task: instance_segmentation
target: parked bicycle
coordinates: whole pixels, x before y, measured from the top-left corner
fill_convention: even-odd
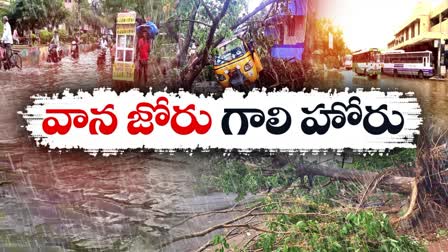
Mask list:
[[[0,45],[0,69],[3,67],[4,70],[8,70],[13,68],[16,67],[21,70],[22,68],[22,59],[20,55],[20,51],[18,50],[12,50],[12,53],[8,60],[6,50],[6,45],[2,43]]]

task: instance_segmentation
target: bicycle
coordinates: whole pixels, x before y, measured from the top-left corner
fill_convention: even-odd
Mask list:
[[[7,59],[6,50],[6,46],[3,42],[0,45],[0,69],[3,67],[4,70],[8,70],[13,68],[16,67],[20,70],[22,69],[22,59],[20,55],[20,51],[12,49],[12,54],[9,59]]]

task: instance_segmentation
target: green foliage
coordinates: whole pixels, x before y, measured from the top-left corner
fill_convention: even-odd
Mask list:
[[[63,29],[60,29],[59,31],[58,29],[60,41],[64,42],[68,42],[69,40],[69,36],[67,31]]]
[[[126,9],[136,11],[139,16],[144,17],[150,16],[153,21],[157,22],[162,21],[166,21],[167,18],[172,15],[176,6],[177,0],[154,0],[150,1],[144,0],[103,0],[101,6],[101,12],[109,16],[115,16],[119,12],[123,11]],[[192,2],[191,0],[187,2]]]
[[[316,204],[315,202],[298,199],[296,203],[286,207],[281,201],[274,202],[273,206],[264,210],[268,212],[284,212],[289,214],[280,214],[273,218],[265,224],[271,232],[261,235],[256,243],[255,248],[265,251],[385,251],[424,251],[422,245],[407,236],[400,236],[395,233],[386,215],[368,211],[361,211],[356,213],[339,210],[333,210],[324,204]]]
[[[0,17],[2,17],[7,14],[7,11],[2,9],[0,9]],[[3,22],[0,22],[0,34],[3,34]]]
[[[95,35],[90,33],[85,33],[81,34],[80,38],[83,44],[84,43],[95,43],[98,39],[99,38]]]
[[[263,189],[273,188],[285,185],[290,182],[291,178],[293,175],[293,169],[289,168],[284,170],[280,170],[275,174],[271,176],[265,176],[260,169],[251,168],[242,162],[234,161],[218,161],[212,165],[211,174],[203,174],[200,180],[203,187],[210,187],[217,188],[227,193],[234,193],[238,194],[238,200],[241,199],[249,193],[255,193]]]
[[[37,35],[33,33],[31,34],[30,35],[31,41],[33,44],[34,45],[39,43],[37,39]]]
[[[53,36],[53,33],[47,30],[43,30],[45,29],[39,31],[39,35],[41,44],[46,44],[50,42]]]
[[[41,43],[42,44],[46,44],[50,42],[53,36],[53,32],[48,31],[48,30],[43,29],[39,31],[39,35]],[[67,31],[63,29],[59,29],[61,30],[58,30],[59,34],[59,38],[61,42],[69,42],[70,38]]]
[[[11,20],[16,23],[20,23],[23,29],[34,28],[42,28],[46,26],[50,26],[53,28],[60,24],[67,18],[69,14],[67,10],[65,9],[63,0],[17,0],[12,2],[11,8],[11,12],[9,15]]]
[[[215,252],[223,252],[229,249],[230,247],[230,245],[228,244],[226,239],[221,235],[217,235],[213,237],[212,244],[216,247]]]
[[[287,193],[273,194],[262,203],[267,206],[262,211],[275,213],[262,225],[270,230],[261,234],[251,249],[266,251],[374,251],[382,252],[393,251],[425,251],[424,246],[408,236],[397,235],[389,222],[388,217],[384,214],[363,210],[355,212],[349,208],[341,209],[336,209],[332,200],[344,195],[359,192],[359,187],[352,183],[335,182],[328,184],[328,178],[315,178],[314,183],[315,187],[308,189],[295,189]],[[202,176],[202,182],[228,193],[232,192],[237,193],[240,198],[249,193],[255,193],[260,190],[268,188],[289,185],[298,178],[291,166],[268,174],[264,173],[266,167],[260,166],[256,168],[235,160],[233,161],[220,161],[213,163],[213,167],[210,173]],[[354,168],[378,169],[382,167],[413,162],[415,158],[415,151],[409,150],[403,150],[394,152],[385,157],[376,156],[361,158],[355,161]],[[216,238],[214,245],[218,244],[220,251],[224,251],[226,240],[222,238]]]
[[[354,169],[370,170],[375,171],[380,170],[394,166],[397,166],[403,164],[411,164],[415,162],[416,154],[416,150],[412,149],[403,149],[405,150],[400,150],[390,153],[387,155],[382,155],[377,154],[370,156],[361,157],[355,158],[353,165]]]
[[[440,238],[444,238],[448,237],[448,230],[446,229],[438,229],[436,233],[436,236],[439,240]]]
[[[234,34],[230,28],[242,14],[247,7],[247,1],[243,0],[236,0],[231,2],[229,7],[227,13],[221,21],[215,34],[215,39],[222,36],[226,39],[231,38]],[[199,8],[195,20],[211,25],[212,24],[211,20],[204,7],[203,4],[207,6],[213,16],[216,18],[222,9],[223,1],[205,0]],[[183,20],[190,20],[191,11],[195,8],[195,1],[180,1],[176,9],[176,19]],[[195,27],[193,37],[199,44],[198,50],[201,51],[204,47],[209,33],[210,27],[200,24],[195,24]],[[180,33],[186,34],[189,22],[178,22],[177,29]]]

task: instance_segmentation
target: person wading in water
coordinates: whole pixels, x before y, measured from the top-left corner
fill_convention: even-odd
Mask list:
[[[146,85],[147,80],[148,70],[148,63],[150,51],[150,43],[148,35],[148,32],[144,29],[142,33],[143,36],[139,39],[138,44],[138,53],[137,57],[139,61],[139,74],[138,78],[141,79],[141,75],[143,74],[143,80]]]

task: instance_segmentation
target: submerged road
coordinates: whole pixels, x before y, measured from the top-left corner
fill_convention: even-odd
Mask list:
[[[151,251],[156,249],[157,244],[171,235],[202,230],[204,223],[222,222],[224,217],[215,217],[199,222],[189,222],[174,229],[169,228],[183,219],[178,216],[169,214],[175,212],[201,212],[233,206],[235,197],[219,193],[204,195],[197,195],[195,185],[202,169],[206,169],[210,161],[209,157],[203,158],[199,156],[191,157],[185,154],[169,155],[142,153],[128,153],[115,157],[93,157],[81,152],[56,153],[37,148],[22,126],[24,122],[16,111],[22,111],[30,101],[30,96],[37,93],[48,93],[59,92],[67,88],[74,89],[91,89],[97,87],[110,87],[112,83],[110,58],[108,53],[106,65],[100,67],[96,66],[97,50],[82,54],[78,61],[67,57],[57,64],[42,62],[35,65],[25,65],[23,71],[0,71],[0,248],[30,248],[34,251],[39,247],[43,251],[61,251],[65,249],[102,251],[111,250]],[[208,241],[209,237],[187,242],[179,242],[166,250],[186,250],[198,248]]]
[[[405,93],[410,92],[414,92],[417,99],[423,111],[423,114],[425,121],[443,130],[447,128],[448,122],[448,80],[444,81],[439,81],[427,79],[420,79],[409,77],[394,77],[386,75],[382,75],[376,80],[371,79],[361,76],[357,76],[354,72],[345,70],[327,72],[324,77],[324,81],[320,81],[317,83],[310,83],[305,86],[308,88],[314,88],[318,87],[321,90],[335,89],[341,91],[347,88],[354,90],[358,88],[362,88],[365,90],[369,90],[373,88],[380,89],[383,91],[400,91]]]

